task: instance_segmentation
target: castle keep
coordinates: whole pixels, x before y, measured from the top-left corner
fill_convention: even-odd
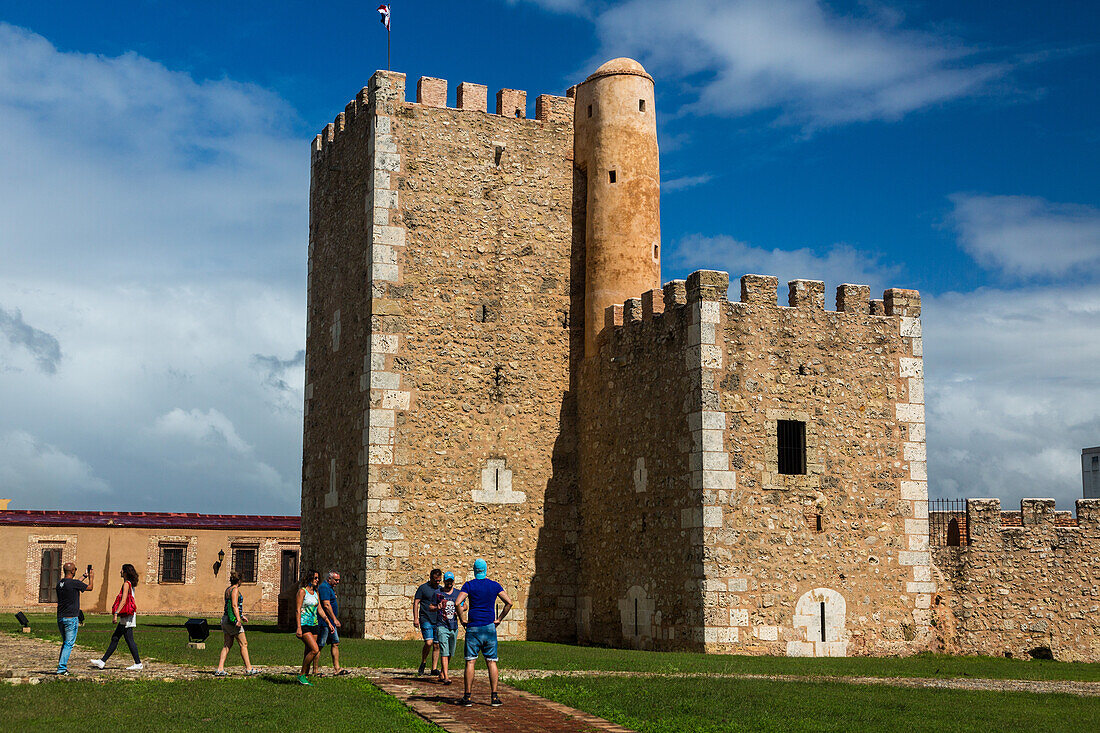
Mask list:
[[[893,289],[873,300],[866,285],[839,285],[833,310],[821,281],[793,280],[781,307],[776,277],[745,274],[731,303],[727,273],[699,270],[683,281],[660,282],[659,170],[653,80],[636,61],[616,58],[562,97],[539,95],[530,120],[524,91],[501,89],[490,114],[486,87],[462,82],[449,108],[447,81],[422,77],[408,103],[403,74],[380,71],[312,145],[302,523],[303,567],[340,568],[346,631],[380,639],[412,637],[411,596],[433,566],[452,569],[461,583],[475,555],[484,557],[517,604],[500,631],[509,638],[732,652],[801,655],[905,654],[936,647],[1000,654],[1011,615],[1013,649],[1044,645],[1080,658],[1100,658],[1094,621],[1047,627],[1037,643],[1037,617],[1054,614],[1019,575],[1003,571],[1010,542],[945,549],[949,573],[937,570],[929,540],[920,301],[916,291]],[[1073,543],[1053,530],[1033,537],[1041,553],[1083,554],[1097,546],[1100,511],[1096,501],[1080,511]],[[1076,611],[1096,607],[1095,575],[1067,562],[1046,562],[1047,588],[1073,583]],[[975,613],[994,600],[1011,612]],[[984,542],[997,533],[975,520]]]

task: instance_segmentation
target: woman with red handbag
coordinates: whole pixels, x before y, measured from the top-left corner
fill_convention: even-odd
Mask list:
[[[125,639],[135,663],[126,669],[136,671],[144,669],[134,640],[133,631],[136,626],[136,602],[134,594],[134,588],[138,583],[138,574],[132,564],[123,564],[121,572],[121,576],[123,580],[122,586],[112,608],[113,621],[117,623],[116,627],[107,650],[101,659],[91,659],[91,665],[102,670],[116,648],[121,637]]]

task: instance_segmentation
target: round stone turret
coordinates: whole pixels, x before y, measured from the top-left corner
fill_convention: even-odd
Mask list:
[[[653,80],[639,63],[626,57],[605,62],[576,89],[574,125],[575,134],[574,149],[575,164],[585,173],[587,186],[585,239],[585,354],[594,355],[597,335],[603,327],[605,309],[660,286],[660,190]]]

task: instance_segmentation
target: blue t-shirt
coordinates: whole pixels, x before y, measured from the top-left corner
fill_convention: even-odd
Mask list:
[[[457,630],[458,626],[458,619],[455,602],[460,591],[455,587],[448,593],[441,587],[434,596],[432,605],[438,606],[438,625],[445,625],[451,630]]]
[[[469,611],[467,623],[468,627],[486,626],[494,624],[496,619],[495,602],[498,594],[503,590],[503,586],[494,580],[485,578],[466,581],[461,590],[469,596]]]
[[[326,581],[319,584],[318,591],[319,601],[323,604],[324,601],[329,601],[332,609],[333,615],[338,617],[338,607],[337,596],[332,586]]]

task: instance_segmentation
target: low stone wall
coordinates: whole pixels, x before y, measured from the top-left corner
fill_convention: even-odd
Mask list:
[[[1078,500],[1076,521],[1072,524],[1056,514],[1053,499],[1023,499],[1020,513],[1002,512],[997,499],[972,499],[967,501],[965,539],[957,546],[934,546],[934,562],[944,577],[945,590],[937,599],[937,623],[945,652],[1026,658],[1048,648],[1057,660],[1100,662],[1100,499]]]

